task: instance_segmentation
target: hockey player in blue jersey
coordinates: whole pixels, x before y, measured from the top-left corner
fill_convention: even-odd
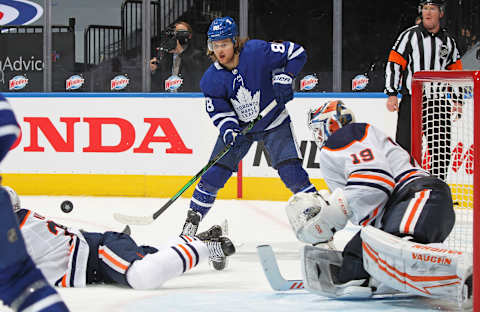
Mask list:
[[[210,56],[214,62],[207,70],[201,79],[200,86],[205,96],[205,108],[213,123],[219,129],[219,134],[211,158],[215,156],[227,146],[232,145],[231,150],[203,175],[194,192],[182,233],[186,235],[195,235],[200,221],[212,207],[218,192],[237,169],[239,162],[246,154],[254,141],[263,142],[275,169],[286,186],[294,193],[316,191],[307,174],[302,167],[301,155],[292,133],[290,116],[284,104],[293,99],[292,81],[304,65],[307,57],[303,47],[292,42],[273,43],[260,40],[239,39],[236,23],[229,17],[222,17],[214,20],[208,29],[208,47]],[[277,105],[245,135],[239,135],[240,131],[274,100]],[[224,262],[213,262],[214,268],[222,270],[225,266]]]
[[[24,241],[20,231],[16,216],[15,217],[9,195],[5,189],[0,188],[0,299],[5,304],[10,307],[15,311],[69,311],[55,290],[48,284],[43,275],[36,267],[31,258],[27,253]],[[14,114],[9,104],[4,97],[0,94],[0,161],[3,159],[16,139],[20,131]]]

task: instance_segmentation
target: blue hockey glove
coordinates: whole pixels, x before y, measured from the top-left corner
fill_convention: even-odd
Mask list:
[[[285,104],[289,101],[293,99],[293,91],[292,86],[293,78],[288,74],[283,72],[278,74],[273,77],[273,88],[274,96],[278,104]]]
[[[236,138],[240,132],[240,129],[236,128],[230,128],[226,130],[223,135],[223,140],[226,146],[227,145],[233,145],[235,141]]]

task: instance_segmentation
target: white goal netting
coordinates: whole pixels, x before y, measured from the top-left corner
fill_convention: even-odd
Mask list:
[[[439,81],[422,81],[422,166],[434,175],[447,182],[451,188],[456,216],[456,222],[453,230],[446,242],[449,247],[472,254],[473,250],[473,178],[474,170],[473,166],[474,120],[473,82],[469,80],[447,80]]]

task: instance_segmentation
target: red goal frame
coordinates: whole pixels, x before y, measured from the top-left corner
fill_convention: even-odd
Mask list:
[[[422,83],[426,81],[438,80],[465,81],[469,81],[473,82],[474,117],[474,147],[480,146],[480,71],[420,71],[413,74],[412,83],[412,116],[411,147],[412,155],[420,165],[422,161]],[[474,159],[473,194],[473,266],[474,270],[473,281],[473,311],[480,311],[480,213],[480,148],[474,148]]]

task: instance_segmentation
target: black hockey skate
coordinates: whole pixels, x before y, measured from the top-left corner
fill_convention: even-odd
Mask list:
[[[191,236],[195,236],[196,233],[198,229],[199,224],[202,218],[202,215],[198,212],[195,211],[191,209],[188,210],[188,211],[186,220],[181,234],[184,235]]]
[[[210,254],[209,260],[214,268],[214,269],[219,270],[223,270],[226,266],[227,261],[227,257],[233,255],[235,252],[235,246],[229,238],[222,236],[222,228],[218,225],[214,225],[208,230],[204,232],[198,234],[197,237],[204,242],[209,250]]]

